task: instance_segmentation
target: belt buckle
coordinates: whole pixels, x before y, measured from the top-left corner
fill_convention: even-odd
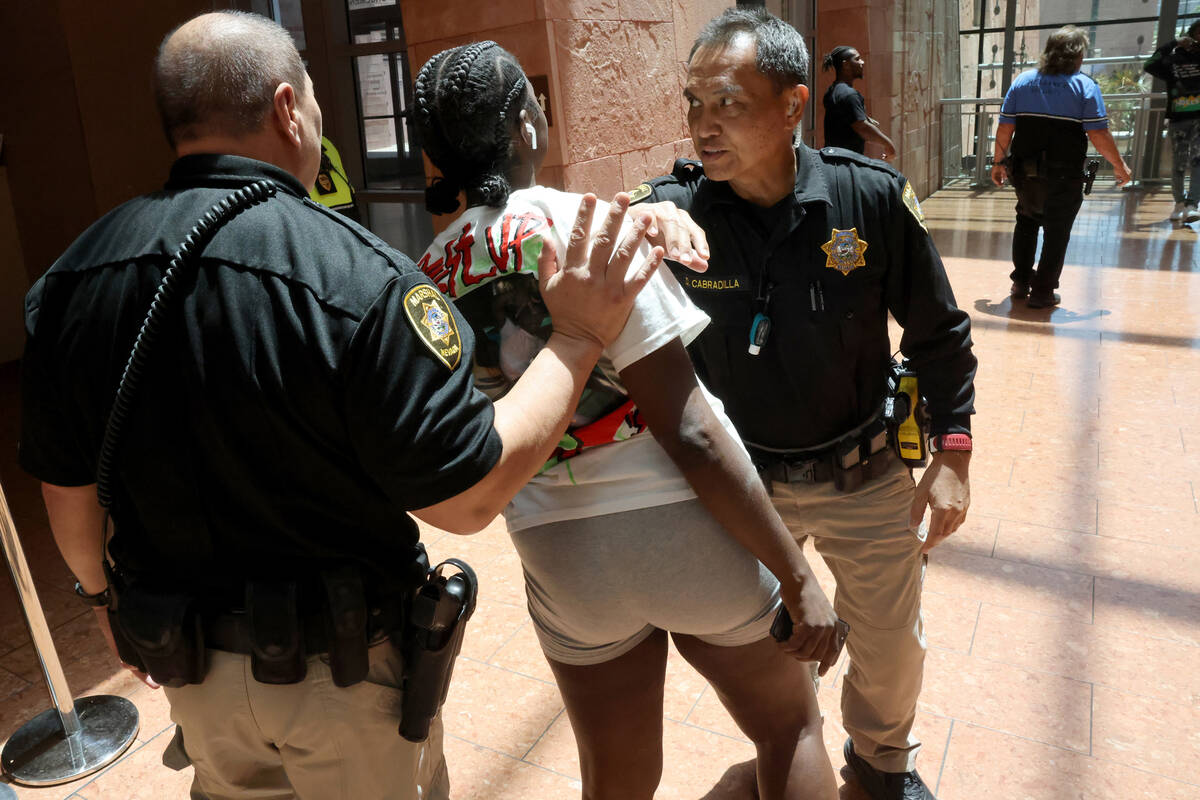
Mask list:
[[[787,482],[792,483],[800,482],[809,483],[816,483],[815,469],[817,462],[814,458],[806,460],[791,462],[784,462],[783,465]]]

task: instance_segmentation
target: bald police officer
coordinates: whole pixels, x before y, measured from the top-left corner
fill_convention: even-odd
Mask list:
[[[192,797],[434,798],[449,796],[438,720],[425,743],[413,744],[398,736],[402,663],[386,634],[394,628],[396,599],[412,589],[418,530],[409,513],[446,530],[466,533],[482,528],[543,463],[561,437],[603,345],[614,338],[653,266],[627,279],[626,270],[649,216],[613,251],[622,206],[605,221],[609,244],[586,253],[589,201],[561,270],[548,252],[541,292],[555,319],[555,331],[522,380],[495,407],[472,387],[470,329],[410,260],[358,225],[306,198],[320,165],[321,115],[310,80],[286,30],[259,16],[218,12],[191,20],[166,37],[156,61],[155,80],[165,128],[178,157],[163,191],[127,202],[87,230],[34,286],[26,301],[27,348],[23,362],[21,464],[42,481],[53,535],[111,643],[162,682],[195,774]],[[213,203],[256,181],[268,181],[276,196],[237,215],[211,237],[160,328],[117,458],[110,567],[104,566],[104,515],[96,491],[98,451],[123,366],[170,254]],[[111,573],[122,589],[110,628]],[[348,679],[347,659],[359,658],[366,679]]]
[[[836,612],[851,625],[842,697],[846,760],[873,799],[929,800],[932,795],[914,768],[920,744],[912,732],[926,648],[919,604],[926,553],[961,525],[969,505],[968,473],[974,368],[968,316],[958,309],[911,185],[891,167],[843,149],[812,150],[792,140],[809,97],[806,47],[798,32],[763,10],[731,9],[705,26],[692,49],[685,92],[691,136],[703,163],[678,162],[674,173],[639,187],[635,196],[685,207],[706,231],[711,252],[706,275],[678,274],[693,299],[714,321],[690,348],[701,379],[721,399],[771,488],[776,508],[796,537],[811,537],[837,580]],[[919,375],[921,393],[927,396],[937,452],[918,486],[880,433],[880,412],[887,389],[890,347],[887,328],[889,310],[905,330],[900,346]],[[918,532],[926,507],[931,509],[927,539]]]

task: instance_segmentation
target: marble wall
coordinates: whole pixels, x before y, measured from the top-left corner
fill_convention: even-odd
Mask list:
[[[413,71],[443,48],[489,37],[516,54],[530,76],[546,75],[551,123],[549,152],[540,176],[542,183],[571,191],[591,190],[603,195],[632,187],[648,177],[666,172],[676,157],[694,155],[686,128],[686,110],[681,94],[690,44],[703,24],[731,4],[728,0],[497,0],[483,5],[475,0],[401,0]],[[836,44],[853,44],[867,59],[866,79],[857,85],[866,98],[868,113],[880,121],[899,149],[898,167],[907,173],[921,199],[938,188],[941,155],[938,99],[956,95],[958,0],[818,0],[816,64]],[[819,107],[815,145],[822,145],[820,98],[832,79],[830,73],[816,72],[813,102]]]
[[[835,46],[844,44],[856,47],[866,60],[865,78],[854,85],[865,97],[867,111],[896,145],[898,155],[895,166],[909,177],[919,198],[924,198],[939,188],[941,169],[940,99],[958,96],[958,0],[818,0],[815,97],[818,104],[817,144],[823,144],[821,97],[833,80],[832,73],[819,71],[820,59]]]
[[[681,94],[688,52],[699,27],[730,4],[727,0],[496,0],[485,5],[474,0],[403,0],[405,28],[414,73],[430,57],[445,48],[484,38],[493,39],[518,57],[529,76],[547,76],[550,124],[550,149],[539,177],[543,184],[574,191],[590,190],[606,196],[668,171],[676,157],[694,155],[687,132],[685,106]]]

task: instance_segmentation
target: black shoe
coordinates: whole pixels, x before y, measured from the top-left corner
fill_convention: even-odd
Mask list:
[[[1024,299],[1030,294],[1030,286],[1026,283],[1019,281],[1013,281],[1010,291],[1010,296],[1014,299]]]
[[[1027,307],[1036,309],[1057,306],[1061,300],[1060,294],[1050,291],[1034,290],[1030,292],[1027,302]]]
[[[855,753],[852,740],[847,739],[844,748],[844,757],[862,787],[873,800],[937,800],[917,772],[891,773],[878,771]]]

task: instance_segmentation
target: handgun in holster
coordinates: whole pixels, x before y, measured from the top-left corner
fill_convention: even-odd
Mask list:
[[[1087,195],[1091,193],[1096,175],[1100,165],[1099,159],[1089,159],[1086,166],[1084,177],[1083,195]]]
[[[899,362],[893,360],[888,381],[888,393],[885,398],[884,417],[892,433],[898,456],[911,468],[924,467],[928,456],[925,436],[926,424],[925,404],[919,393],[917,373],[908,366],[907,361]]]
[[[426,579],[415,592],[403,634],[404,691],[399,732],[407,741],[422,742],[428,738],[430,725],[446,698],[455,660],[460,650],[467,622],[475,609],[478,587],[476,575],[469,565],[457,559],[448,559],[428,572]],[[443,574],[450,565],[459,571],[451,575]]]

